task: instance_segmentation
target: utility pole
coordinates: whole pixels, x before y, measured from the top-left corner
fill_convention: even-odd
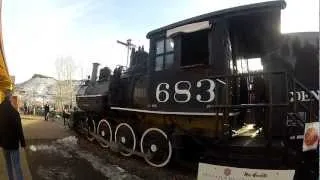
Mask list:
[[[135,45],[130,42],[133,40],[129,39],[128,38],[127,43],[122,42],[118,40],[117,39],[117,43],[121,44],[127,47],[127,60],[126,67],[128,67],[129,59],[129,53],[131,49],[131,48],[136,47]]]

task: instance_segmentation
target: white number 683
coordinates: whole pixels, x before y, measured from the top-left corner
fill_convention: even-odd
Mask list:
[[[188,81],[180,81],[175,84],[174,89],[175,90],[174,97],[175,102],[180,103],[185,103],[190,101],[191,97],[190,89],[192,88],[191,83]],[[199,102],[203,103],[207,103],[211,102],[215,99],[215,95],[214,91],[215,87],[215,83],[213,80],[209,79],[202,79],[196,82],[196,87],[199,88],[203,85],[204,81],[209,83],[209,88],[205,91],[210,94],[209,95],[208,99],[204,100],[202,95],[198,94],[196,96],[196,100]],[[158,102],[164,103],[168,101],[170,97],[170,96],[168,91],[170,87],[168,83],[160,83],[157,85],[156,92],[156,98]],[[183,95],[186,97],[182,100],[177,98],[177,95]],[[183,84],[187,85],[183,88],[179,88],[180,84],[181,86]],[[159,97],[163,94],[162,98]],[[161,87],[165,86],[164,87],[164,88]]]

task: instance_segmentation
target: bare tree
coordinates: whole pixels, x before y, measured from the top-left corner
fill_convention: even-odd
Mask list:
[[[73,77],[76,69],[74,61],[71,57],[61,57],[56,59],[56,64],[57,82],[57,86],[56,103],[58,110],[62,110],[62,109],[64,105],[68,105],[72,106],[74,103],[74,97],[75,95],[73,83]]]

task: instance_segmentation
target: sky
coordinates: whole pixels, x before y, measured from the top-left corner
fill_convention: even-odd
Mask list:
[[[2,25],[4,48],[6,59],[10,74],[16,76],[16,84],[28,80],[35,73],[56,77],[56,71],[55,60],[61,57],[72,57],[75,63],[75,71],[74,78],[79,79],[84,78],[91,74],[92,62],[99,62],[101,67],[108,66],[113,69],[117,64],[126,65],[126,48],[116,42],[117,40],[126,41],[129,37],[134,44],[140,46],[144,45],[145,49],[149,49],[149,42],[145,35],[151,30],[188,18],[210,12],[241,5],[262,2],[263,0],[166,0],[159,1],[149,0],[132,1],[124,0],[14,0],[3,0],[2,21]],[[287,5],[286,9],[282,11],[281,20],[281,32],[319,31],[319,0],[286,0]]]

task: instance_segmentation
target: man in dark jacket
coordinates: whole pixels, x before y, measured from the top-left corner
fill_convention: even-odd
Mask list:
[[[66,120],[70,118],[70,115],[69,108],[65,108],[67,107],[63,108],[63,116],[62,114],[64,122],[64,127],[66,124]]]
[[[45,115],[44,113],[45,117],[45,120],[48,121],[49,110],[50,110],[48,103],[47,103],[44,108],[44,111]]]
[[[5,98],[5,99],[0,105],[0,144],[3,149],[4,155],[6,160],[9,180],[13,180],[15,176],[19,180],[23,179],[22,171],[21,170],[20,162],[19,143],[24,148],[26,146],[22,128],[20,115],[18,111],[12,106],[10,99],[10,95]]]

